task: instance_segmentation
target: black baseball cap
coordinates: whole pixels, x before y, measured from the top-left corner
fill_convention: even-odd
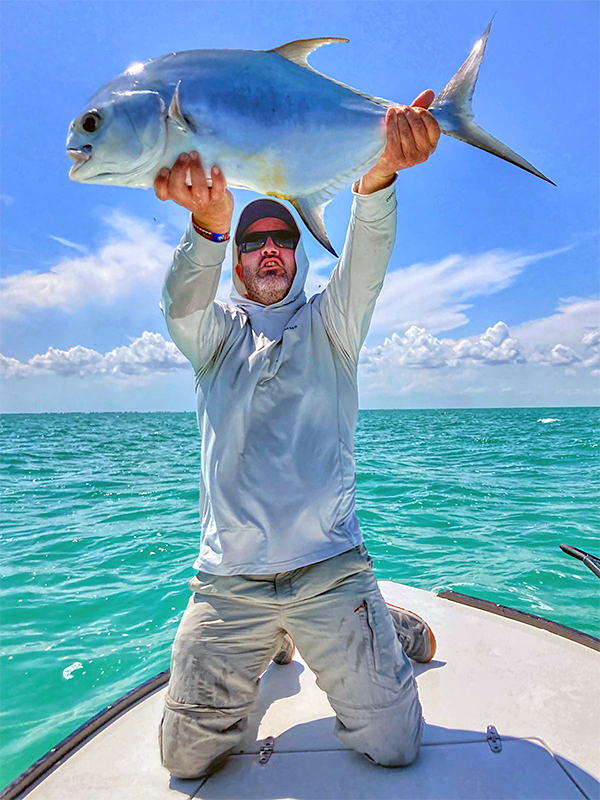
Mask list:
[[[239,245],[245,232],[252,224],[258,220],[271,217],[282,220],[289,228],[300,236],[300,231],[294,218],[287,208],[278,202],[267,198],[260,198],[248,204],[243,210],[240,216],[236,230],[235,237],[236,244]]]

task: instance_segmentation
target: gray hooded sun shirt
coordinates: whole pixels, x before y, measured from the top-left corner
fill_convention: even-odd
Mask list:
[[[201,436],[200,510],[202,531],[200,553],[193,567],[214,574],[270,574],[295,569],[335,556],[361,543],[362,537],[355,511],[354,431],[358,416],[357,365],[395,240],[396,199],[394,186],[366,195],[355,195],[344,251],[324,290],[307,301],[304,286],[309,266],[301,238],[295,251],[297,271],[287,297],[269,307],[249,299],[234,269],[230,305],[214,300],[227,244],[210,242],[196,233],[190,223],[175,253],[164,283],[161,305],[172,340],[194,368],[198,403],[197,417]]]

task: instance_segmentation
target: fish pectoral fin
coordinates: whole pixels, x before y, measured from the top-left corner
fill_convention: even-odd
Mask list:
[[[313,236],[331,253],[337,258],[338,255],[332,246],[328,238],[324,223],[324,210],[331,197],[317,193],[309,196],[289,199],[298,212],[304,223]]]
[[[186,132],[196,133],[197,127],[193,120],[183,112],[181,104],[180,93],[180,88],[181,80],[177,84],[177,85],[168,110],[168,118],[183,131]]]
[[[272,49],[266,52],[274,52],[291,61],[301,66],[310,68],[308,62],[308,57],[313,51],[322,46],[332,43],[346,43],[350,41],[345,38],[316,38],[310,39],[296,40]]]

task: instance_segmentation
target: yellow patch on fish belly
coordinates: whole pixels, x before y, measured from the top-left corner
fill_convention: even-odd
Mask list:
[[[266,194],[273,194],[277,196],[286,196],[285,191],[287,188],[287,177],[284,163],[274,159],[270,154],[256,154],[253,159],[253,166],[255,175],[259,182],[264,188]]]

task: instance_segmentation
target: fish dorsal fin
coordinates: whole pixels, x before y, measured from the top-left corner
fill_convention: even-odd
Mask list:
[[[344,38],[317,38],[293,41],[265,52],[275,53],[300,66],[309,70],[319,76],[377,104],[387,108],[396,104],[383,98],[373,96],[355,89],[345,84],[319,72],[309,65],[307,59],[310,54],[320,46],[332,43],[347,43],[351,40]]]
[[[322,46],[333,43],[346,43],[350,41],[345,38],[315,38],[311,39],[296,40],[272,49],[267,52],[273,52],[303,67],[311,68],[308,63],[308,57],[313,51]]]

